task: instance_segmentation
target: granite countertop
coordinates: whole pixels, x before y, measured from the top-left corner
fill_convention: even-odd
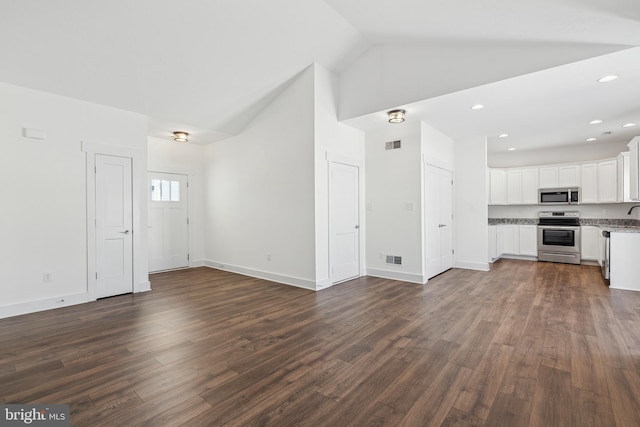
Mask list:
[[[606,231],[624,233],[640,233],[640,220],[630,219],[608,219],[586,218],[580,218],[580,226],[596,226]],[[492,226],[497,225],[538,225],[538,218],[488,218],[488,225]]]

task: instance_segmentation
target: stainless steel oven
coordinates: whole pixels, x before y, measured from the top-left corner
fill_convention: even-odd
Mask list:
[[[538,238],[538,261],[545,261],[576,264],[580,264],[581,256],[580,248],[581,246],[581,236],[579,220],[579,212],[561,212],[539,211]]]

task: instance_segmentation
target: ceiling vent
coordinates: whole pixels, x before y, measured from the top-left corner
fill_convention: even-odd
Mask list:
[[[390,141],[385,143],[385,149],[387,150],[400,149],[401,147],[401,140],[398,140],[394,141]]]

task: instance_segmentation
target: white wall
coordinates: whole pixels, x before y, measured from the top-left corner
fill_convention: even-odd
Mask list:
[[[449,170],[454,170],[454,144],[452,139],[431,126],[425,122],[421,122],[421,132],[422,150],[424,154],[424,159],[427,163]]]
[[[525,150],[488,154],[488,167],[515,167],[539,165],[563,163],[571,163],[603,159],[616,157],[619,153],[628,151],[627,145],[630,141],[615,141],[613,142],[578,144],[571,146],[556,147],[537,150]]]
[[[366,133],[365,161],[366,165],[366,245],[367,271],[369,275],[392,278],[424,284],[422,212],[422,157],[421,122],[406,122],[401,124],[386,124],[381,128]],[[386,264],[385,255],[403,256],[403,265]],[[385,150],[385,141],[401,140],[402,149]],[[409,204],[413,204],[413,210],[408,209]]]
[[[336,104],[337,100],[337,90],[336,77],[326,69],[318,64],[314,64],[314,100],[315,136],[315,257],[317,289],[320,289],[330,285],[329,232],[329,200],[328,181],[329,159],[340,161],[360,167],[360,229],[365,231],[364,210],[365,181],[364,176],[364,150],[365,136],[363,132],[337,122]],[[361,231],[360,242],[361,275],[365,273],[365,233]]]
[[[362,55],[340,74],[340,90],[339,119],[344,120],[386,109],[493,82],[609,53],[617,49],[609,46],[543,45],[486,45],[462,46],[454,44],[440,45],[410,44],[398,44],[376,45]]]
[[[204,150],[205,172],[205,256],[207,265],[274,280],[315,290],[316,268],[315,264],[314,125],[314,70],[311,66],[303,72],[237,136],[208,145]]]
[[[0,83],[0,176],[3,183],[3,202],[0,211],[0,234],[3,240],[0,249],[0,317],[7,316],[88,301],[87,206],[87,190],[86,153],[81,151],[81,142],[99,145],[121,146],[136,150],[134,169],[146,164],[146,118],[141,115],[46,93]],[[146,215],[140,215],[134,225],[138,239],[134,247],[135,285],[138,289],[148,287],[146,229]],[[22,128],[40,129],[47,134],[44,140],[29,139],[22,136]],[[146,211],[146,200],[135,200],[134,210]],[[138,179],[134,181],[135,191],[141,191],[145,183]],[[51,273],[51,282],[43,282],[44,272]]]
[[[204,196],[203,183],[204,174],[203,164],[204,146],[186,143],[178,143],[168,138],[164,139],[149,137],[147,142],[148,156],[147,170],[151,172],[162,172],[188,175],[189,187],[188,195],[189,227],[189,252],[190,256],[189,265],[193,267],[204,265]]]
[[[454,222],[456,238],[455,243],[455,263],[456,267],[483,270],[488,270],[488,221],[486,171],[486,141],[484,137],[455,141],[455,165],[456,169],[455,190],[455,212]]]

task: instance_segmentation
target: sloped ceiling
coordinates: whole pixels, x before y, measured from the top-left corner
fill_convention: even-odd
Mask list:
[[[635,0],[526,0],[460,0],[447,2],[428,0],[406,0],[396,5],[378,0],[240,0],[232,3],[215,0],[121,0],[99,1],[75,0],[0,0],[0,81],[146,114],[150,119],[149,135],[167,138],[172,130],[189,130],[195,143],[209,143],[237,133],[301,71],[315,61],[340,75],[341,82],[369,76],[362,66],[376,49],[394,52],[394,46],[411,46],[421,52],[421,64],[437,63],[445,70],[461,63],[451,51],[492,50],[481,77],[471,69],[451,80],[444,72],[433,76],[428,85],[443,88],[440,93],[428,91],[424,82],[416,81],[416,89],[374,97],[366,103],[357,100],[358,91],[341,88],[341,105],[358,102],[357,113],[342,117],[350,125],[364,129],[376,126],[386,108],[402,106],[446,133],[477,134],[507,127],[519,117],[490,114],[479,124],[476,116],[469,120],[459,104],[468,103],[476,94],[460,100],[460,93],[482,87],[482,99],[494,100],[490,85],[516,78],[543,69],[556,69],[582,59],[597,58],[565,73],[590,75],[603,70],[609,53],[628,52],[624,61],[640,61],[638,50],[628,48],[640,45],[640,3]],[[615,98],[636,89],[640,75],[622,76],[615,84],[630,90],[619,90],[605,102],[610,116],[629,114],[640,125],[640,118],[624,99],[618,104]],[[524,58],[527,51],[536,52],[535,60],[509,71],[504,68],[517,49]],[[578,136],[573,132],[549,137],[555,145],[576,143]],[[560,95],[555,89],[537,103],[547,105]],[[572,50],[573,54],[557,58],[558,49]],[[575,92],[568,87],[565,94],[580,98],[580,87]],[[564,75],[562,84],[571,85],[574,78]],[[434,119],[433,110],[440,111],[446,119]],[[561,112],[555,112],[556,126],[561,126]],[[591,120],[595,111],[583,112]],[[537,130],[528,130],[530,141]],[[554,82],[553,72],[544,78]],[[427,99],[410,98],[417,93]],[[402,67],[413,67],[410,59]],[[491,101],[485,101],[489,113]]]

